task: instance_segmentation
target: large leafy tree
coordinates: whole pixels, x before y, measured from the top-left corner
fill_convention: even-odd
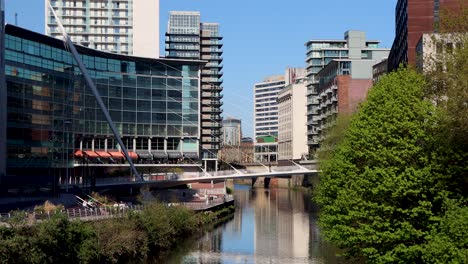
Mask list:
[[[423,101],[425,81],[421,75],[410,69],[401,69],[386,76],[370,90],[367,101],[361,105],[359,112],[353,117],[344,137],[327,160],[321,161],[320,183],[316,197],[317,202],[322,206],[321,223],[327,238],[345,250],[348,256],[361,257],[372,263],[417,263],[422,261],[424,245],[434,223],[439,216],[444,202],[445,192],[439,188],[439,174],[432,172],[434,156],[431,151],[437,143],[434,131],[437,118],[435,107],[429,101]]]

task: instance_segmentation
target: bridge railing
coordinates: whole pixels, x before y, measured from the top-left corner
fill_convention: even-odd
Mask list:
[[[283,172],[294,171],[301,170],[301,168],[297,166],[279,166],[271,169],[272,172]]]

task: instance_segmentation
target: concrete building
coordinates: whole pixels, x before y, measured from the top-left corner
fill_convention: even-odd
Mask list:
[[[172,11],[170,14],[166,38],[166,57],[170,58],[201,59],[207,62],[201,74],[201,133],[202,137],[200,143],[202,156],[205,167],[212,169],[217,169],[217,164],[218,152],[221,147],[221,138],[222,88],[222,78],[223,74],[222,69],[222,38],[219,31],[219,24],[215,23],[200,23],[200,12]]]
[[[388,58],[387,58],[385,59],[384,59],[373,66],[373,83],[376,84],[382,77],[384,75],[388,72]]]
[[[70,182],[84,184],[94,177],[105,175],[105,169],[128,168],[119,145],[110,129],[102,112],[97,105],[96,99],[87,86],[71,55],[61,40],[10,25],[5,26],[5,68],[6,80],[7,98],[7,122],[1,122],[2,126],[7,125],[8,139],[0,138],[0,146],[7,146],[8,154],[0,157],[7,160],[7,174],[0,187],[17,186],[31,187],[36,193],[40,190],[57,190],[56,184],[65,182],[65,175],[70,176]],[[200,125],[200,85],[199,78],[204,62],[197,60],[151,59],[104,52],[77,45],[77,50],[93,75],[96,86],[131,157],[140,167],[149,166],[183,167],[198,171],[198,164],[192,164],[199,159]],[[6,101],[3,92],[1,100]],[[0,194],[8,194],[3,189]]]
[[[307,85],[305,75],[305,70],[303,75],[298,77],[295,81],[287,86],[278,93],[278,119],[279,123],[278,138],[278,161],[299,160],[304,156],[308,156],[307,135],[307,108],[306,104],[307,98]]]
[[[441,10],[458,9],[460,4],[468,6],[468,1],[452,0],[398,0],[395,10],[395,22],[396,28],[395,33],[395,37],[389,57],[388,71],[396,70],[400,64],[409,64],[415,66],[416,60],[416,46],[421,38],[423,33],[431,33],[436,31],[435,25],[439,22]]]
[[[62,24],[74,43],[91,48],[110,52],[150,58],[159,58],[159,0],[89,0],[85,1],[59,0],[49,0],[60,19]],[[48,0],[45,0],[45,31],[47,35],[61,39],[62,34],[54,17],[47,4]]]
[[[276,76],[270,76],[266,78],[260,83],[256,83],[254,86],[254,124],[255,146],[255,161],[260,162],[277,162],[277,148],[278,126],[278,108],[277,104],[278,92],[285,87],[285,75],[278,75]]]
[[[338,59],[332,61],[319,72],[316,77],[319,81],[317,92],[318,92],[318,112],[317,124],[312,125],[313,140],[319,143],[327,136],[327,131],[334,125],[336,117],[339,113],[350,114],[354,112],[357,108],[358,104],[366,99],[369,90],[373,84],[373,66],[377,62],[374,60],[347,59]]]
[[[242,134],[241,121],[240,119],[231,118],[227,118],[222,121],[222,129],[223,145],[226,146],[239,146],[241,143]]]
[[[451,54],[459,47],[468,39],[468,33],[424,33],[416,46],[416,68],[423,72],[427,72],[436,69],[442,71],[443,67],[442,63],[438,63],[443,59],[446,54]]]
[[[349,58],[355,60],[366,59],[380,62],[383,58],[388,57],[388,49],[379,48],[380,41],[371,40],[367,40],[365,32],[359,31],[352,30],[345,32],[343,40],[310,40],[305,44],[307,51],[306,56],[308,84],[307,89],[307,114],[308,136],[308,144],[310,150],[317,149],[319,145],[314,128],[319,123],[319,100],[318,87],[319,81],[316,76],[320,70],[321,70],[333,60],[338,59],[345,59]]]

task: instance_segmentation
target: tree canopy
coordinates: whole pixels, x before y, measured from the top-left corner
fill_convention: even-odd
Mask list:
[[[447,173],[447,166],[439,164],[451,159],[440,158],[438,154],[446,154],[441,147],[438,127],[440,119],[439,110],[428,100],[424,100],[427,84],[424,77],[411,69],[402,68],[385,76],[370,90],[367,101],[362,104],[357,114],[353,116],[344,137],[327,159],[321,161],[320,184],[315,199],[322,207],[320,222],[325,231],[325,237],[347,251],[347,256],[362,258],[372,263],[421,263],[428,253],[428,244],[437,242],[432,238],[449,239],[451,234],[437,227],[443,219],[454,219],[446,215],[452,204],[457,204],[461,196],[454,192],[455,186],[448,187],[445,183],[449,182],[456,173]],[[441,251],[433,251],[432,256]]]

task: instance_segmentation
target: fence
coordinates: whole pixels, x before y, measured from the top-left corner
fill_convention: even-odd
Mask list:
[[[146,208],[142,205],[133,205],[129,206],[114,206],[94,208],[73,208],[62,210],[61,213],[63,213],[71,220],[77,220],[90,221],[103,220],[113,218],[118,218],[125,217],[130,212],[140,212]],[[195,211],[206,210],[220,205],[224,203],[233,201],[234,199],[232,195],[226,195],[225,197],[212,200],[207,200],[207,202],[197,202],[175,203],[170,203],[166,206],[183,206]],[[24,212],[24,221],[31,224],[35,222],[50,219],[56,213],[52,212],[34,212],[30,213]],[[0,224],[10,222],[8,221],[17,216],[13,213],[2,213],[0,216]]]

